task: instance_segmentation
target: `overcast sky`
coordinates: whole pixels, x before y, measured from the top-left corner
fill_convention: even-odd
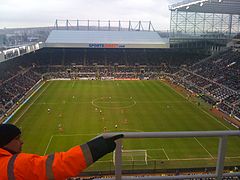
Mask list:
[[[0,29],[4,28],[19,27],[29,27],[50,26],[54,25],[55,19],[77,19],[88,20],[86,19],[95,20],[122,20],[129,21],[127,20],[138,21],[140,20],[145,21],[152,21],[153,26],[157,29],[164,30],[169,29],[170,16],[170,12],[168,9],[168,5],[182,0],[0,0]]]

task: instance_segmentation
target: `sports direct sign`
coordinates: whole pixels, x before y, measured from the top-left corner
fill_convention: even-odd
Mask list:
[[[89,48],[125,48],[125,45],[119,44],[89,44]]]

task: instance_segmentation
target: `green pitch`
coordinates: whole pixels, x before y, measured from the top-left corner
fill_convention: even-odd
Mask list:
[[[42,155],[52,153],[58,151],[67,151],[71,146],[82,144],[96,136],[104,132],[139,132],[182,131],[203,131],[236,129],[227,123],[212,116],[205,110],[190,102],[161,81],[52,81],[46,83],[14,117],[12,121],[22,128],[24,144],[23,151],[30,153],[36,153]],[[123,140],[123,150],[146,150],[147,154],[147,164],[143,161],[145,157],[131,155],[124,160],[129,161],[124,168],[161,168],[214,166],[217,156],[218,138],[185,138],[183,139],[145,139]],[[239,137],[230,137],[228,143],[226,165],[240,165],[240,141]],[[91,170],[98,169],[109,170],[113,168],[112,159],[112,153],[103,158],[96,164],[88,169]]]

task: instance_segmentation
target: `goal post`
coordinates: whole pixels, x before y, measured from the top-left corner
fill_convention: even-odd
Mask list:
[[[147,150],[123,150],[121,151],[122,155],[122,164],[125,165],[132,165],[134,163],[136,165],[147,165],[147,155],[148,157],[147,152]],[[115,150],[113,153],[113,162],[115,166]]]

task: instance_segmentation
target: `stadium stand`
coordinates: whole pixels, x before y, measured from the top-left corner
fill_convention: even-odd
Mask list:
[[[92,80],[99,79],[127,79],[134,80],[138,79],[142,80],[157,79],[164,77],[170,78],[176,84],[183,87],[192,92],[199,95],[202,99],[225,114],[240,120],[240,52],[233,47],[208,57],[198,52],[190,52],[185,49],[154,49],[148,48],[132,49],[108,49],[104,48],[100,49],[96,48],[44,48],[37,51],[22,56],[14,55],[7,56],[13,59],[6,61],[0,63],[0,119],[9,117],[11,111],[27,98],[33,88],[38,82],[53,79],[88,79]]]
[[[240,57],[240,52],[236,52],[231,50],[228,50],[228,51],[221,55],[215,56],[210,59],[209,59],[203,63],[199,63],[194,65],[190,68],[190,70],[197,74],[209,79],[211,79],[216,82],[220,84],[222,84],[234,90],[239,90],[240,86],[239,80],[237,75],[239,75],[240,71],[240,65],[238,61]]]
[[[187,68],[183,68],[175,74],[179,79],[177,82],[183,85],[187,88],[198,94],[204,94],[203,99],[208,102],[210,101],[212,105],[216,104],[219,109],[223,112],[231,116],[233,115],[240,119],[239,112],[239,108],[240,98],[239,94],[240,84],[240,63],[239,61],[240,57],[240,53],[231,49],[227,50],[218,54],[205,59]],[[211,100],[208,99],[206,95],[210,96]]]
[[[240,66],[239,62],[240,56],[240,52],[229,49],[219,53],[210,57],[205,58],[198,54],[190,54],[182,53],[178,51],[174,52],[163,50],[134,50],[100,49],[42,49],[35,53],[31,53],[26,56],[18,57],[12,60],[1,63],[0,70],[0,86],[1,92],[0,97],[0,115],[2,116],[20,99],[42,78],[47,79],[61,78],[78,79],[84,78],[93,79],[107,79],[111,78],[124,79],[158,79],[162,74],[174,75],[174,81],[184,86],[188,89],[198,94],[201,94],[203,99],[213,105],[217,105],[220,110],[230,115],[233,115],[239,118],[240,96],[239,98],[240,81],[239,77],[240,71]]]
[[[22,98],[23,98],[30,89],[41,79],[41,75],[37,73],[32,70],[32,67],[26,68],[25,68],[21,66],[13,66],[13,68],[9,68],[9,63],[7,63],[6,66],[1,66],[1,71],[0,92],[0,116],[2,116],[13,106]],[[4,69],[7,68],[7,70]]]
[[[111,64],[104,64],[105,56],[98,56],[99,52],[95,55],[90,55],[90,52],[86,52],[88,58],[85,59],[88,62],[84,65],[84,54],[82,55],[83,59],[71,60],[77,58],[73,55],[72,59],[64,59],[58,54],[56,59],[50,59],[45,56],[41,59],[36,58],[39,54],[31,54],[27,57],[21,57],[0,64],[0,116],[7,115],[9,110],[18,102],[23,99],[30,89],[41,79],[51,79],[60,78],[79,79],[84,78],[93,79],[97,79],[110,77],[118,79],[157,79],[163,75],[173,77],[175,82],[200,95],[205,101],[214,106],[226,114],[240,118],[240,106],[239,83],[239,53],[231,50],[229,50],[206,59],[199,61],[199,56],[192,56],[192,58],[186,58],[185,56],[171,55],[170,58],[164,57],[159,58],[155,55],[147,54],[147,61],[139,60],[144,53],[139,53],[135,58],[131,52],[127,55],[128,59],[123,60],[125,55],[119,58],[118,63],[113,63],[118,56],[114,53],[109,52],[108,62]],[[148,59],[154,61],[153,65],[148,63]],[[78,180],[83,178],[74,178]],[[95,177],[91,179],[97,179]]]

